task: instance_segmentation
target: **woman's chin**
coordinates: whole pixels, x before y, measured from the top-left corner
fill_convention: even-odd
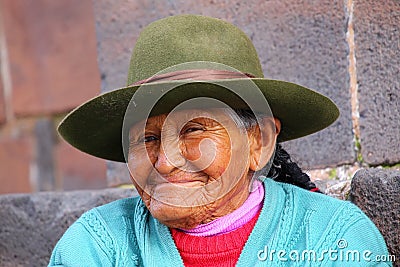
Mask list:
[[[165,205],[174,207],[185,208],[190,208],[207,205],[213,202],[215,202],[216,198],[210,194],[208,188],[204,186],[201,182],[192,182],[188,183],[164,183],[153,186],[146,191],[153,201],[160,203],[155,205]]]
[[[149,202],[148,208],[153,217],[160,221],[162,223],[171,228],[191,229],[197,226],[204,219],[204,215],[201,207],[184,207],[176,206],[164,203],[154,199]]]

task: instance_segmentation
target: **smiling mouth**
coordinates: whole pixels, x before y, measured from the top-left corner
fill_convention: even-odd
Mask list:
[[[208,177],[201,173],[184,173],[167,176],[162,175],[158,173],[154,175],[152,175],[152,178],[148,179],[148,180],[147,184],[156,186],[162,184],[170,184],[182,186],[191,186],[189,187],[196,186],[202,186],[206,185],[208,181]]]
[[[183,187],[201,187],[207,184],[202,180],[196,179],[185,180],[187,179],[183,180],[165,180],[161,183],[155,184],[156,186],[164,184],[175,185]]]
[[[194,188],[197,187],[202,187],[206,184],[205,183],[201,181],[196,180],[194,181],[188,181],[170,182],[166,182],[159,184],[155,185],[155,187],[171,186],[188,187]]]

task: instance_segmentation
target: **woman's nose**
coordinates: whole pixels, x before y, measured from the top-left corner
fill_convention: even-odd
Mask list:
[[[181,154],[179,149],[177,145],[175,146],[170,144],[168,145],[161,145],[159,150],[157,159],[154,165],[157,171],[161,174],[168,174],[170,173],[177,168],[181,167],[185,164],[185,160]]]

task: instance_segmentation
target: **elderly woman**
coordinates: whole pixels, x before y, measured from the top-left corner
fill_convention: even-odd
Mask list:
[[[256,51],[248,37],[233,25],[213,18],[193,15],[182,15],[159,20],[145,28],[138,39],[131,60],[127,87],[101,95],[85,103],[69,114],[59,126],[59,131],[64,138],[78,149],[98,157],[127,163],[134,184],[140,197],[119,200],[84,213],[66,232],[54,249],[49,266],[274,266],[281,265],[350,266],[391,265],[377,261],[377,256],[388,254],[383,238],[372,222],[355,205],[323,195],[290,157],[279,143],[316,132],[330,125],[338,116],[338,110],[331,100],[309,89],[287,82],[264,79]]]

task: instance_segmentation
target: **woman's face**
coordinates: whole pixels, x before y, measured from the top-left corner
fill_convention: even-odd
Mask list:
[[[193,228],[199,224],[206,223],[231,212],[240,206],[248,197],[252,171],[261,160],[255,159],[257,152],[257,146],[260,142],[260,136],[257,132],[256,127],[251,131],[247,131],[223,109],[215,109],[210,111],[198,110],[180,111],[152,117],[147,120],[133,126],[130,131],[130,142],[128,164],[132,176],[132,180],[145,204],[153,216],[166,225],[175,228]],[[271,126],[270,139],[275,141],[276,135],[274,127]]]

